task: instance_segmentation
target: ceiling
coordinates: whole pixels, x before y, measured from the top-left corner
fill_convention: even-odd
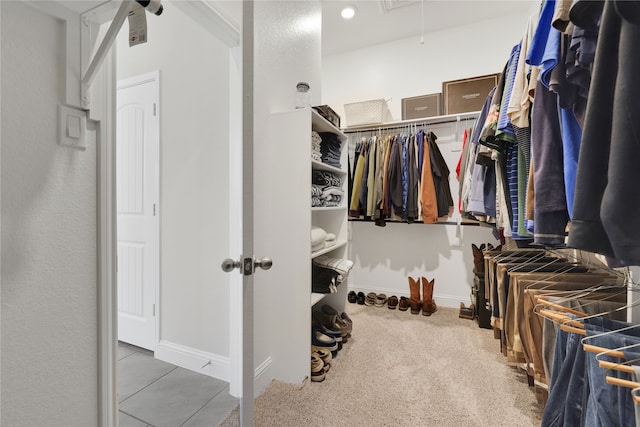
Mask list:
[[[479,0],[321,0],[322,8],[322,55],[330,55],[410,37],[415,37],[419,43],[424,30],[424,38],[428,37],[428,33],[506,15],[527,16],[532,13],[541,0],[495,0],[491,1]],[[240,22],[242,0],[212,0],[218,9],[234,23]],[[107,0],[62,0],[62,3],[79,12],[85,11],[102,4],[114,4],[120,3]],[[345,5],[353,5],[358,9],[355,17],[350,20],[345,20],[339,15]],[[487,33],[480,36],[489,38],[499,34],[499,28],[487,28]]]
[[[423,25],[425,37],[432,32],[507,15],[519,15],[523,17],[523,26],[525,17],[530,15],[541,1],[521,0],[506,1],[462,0],[423,0],[351,0],[322,0],[323,11],[322,42],[323,55],[330,55],[413,36],[419,44],[421,38]],[[344,5],[354,5],[358,9],[355,17],[350,20],[345,20],[339,15]],[[489,38],[494,35],[499,35],[499,28],[488,28],[487,33],[481,36]],[[396,7],[385,12],[385,5],[392,4]]]

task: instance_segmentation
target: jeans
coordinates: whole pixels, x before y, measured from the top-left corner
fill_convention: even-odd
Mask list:
[[[581,407],[576,407],[578,393],[570,388],[571,384],[575,384],[577,380],[572,381],[573,376],[584,378],[584,353],[581,349],[579,335],[558,330],[557,334],[553,366],[549,389],[549,397],[543,413],[541,426],[546,427],[580,425],[572,422],[566,422],[565,417],[567,413],[571,415],[571,421],[575,418],[575,414],[581,411]],[[580,406],[582,401],[582,393],[579,396]],[[579,371],[582,366],[582,372]]]
[[[606,375],[632,381],[630,374],[614,370],[605,370],[599,367],[596,353],[587,353],[587,368],[588,394],[585,399],[586,410],[583,415],[585,426],[635,426],[634,409],[630,392],[627,388],[606,384]],[[600,335],[603,331],[610,330],[607,326],[623,325],[630,326],[626,323],[600,318],[586,319],[585,326],[588,338],[585,343],[609,349],[614,349],[640,343],[640,327],[604,335]],[[620,363],[620,359],[605,355],[600,356],[599,360],[606,360]]]

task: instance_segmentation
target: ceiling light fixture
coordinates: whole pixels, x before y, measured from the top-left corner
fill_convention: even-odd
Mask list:
[[[347,20],[352,19],[355,15],[356,11],[356,7],[354,6],[348,5],[350,6],[346,6],[342,9],[341,14],[342,18],[346,19]]]

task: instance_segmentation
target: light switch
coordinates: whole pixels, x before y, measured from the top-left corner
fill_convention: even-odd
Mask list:
[[[80,138],[81,133],[80,130],[80,120],[78,117],[72,116],[67,116],[67,133],[68,137],[77,139]]]
[[[58,121],[59,125],[58,134],[58,144],[84,150],[86,147],[86,112],[76,108],[60,105],[58,107]]]

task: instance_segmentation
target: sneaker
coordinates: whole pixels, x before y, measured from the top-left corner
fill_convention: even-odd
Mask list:
[[[350,291],[348,294],[348,298],[347,298],[349,303],[356,303],[357,301],[357,295],[355,291]]]

